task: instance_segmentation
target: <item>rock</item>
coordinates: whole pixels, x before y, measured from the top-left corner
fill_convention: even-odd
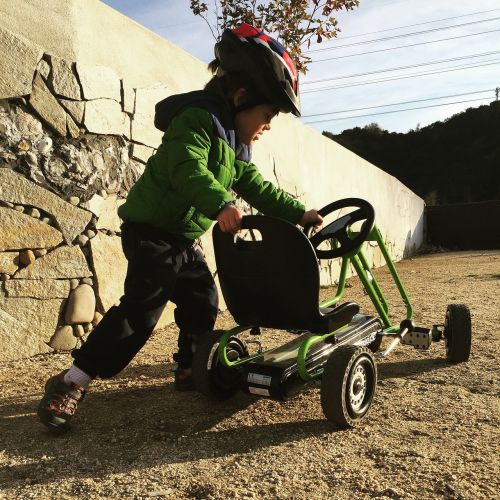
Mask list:
[[[16,252],[0,252],[0,273],[4,273],[4,274],[12,276],[18,270],[19,254]]]
[[[130,162],[124,173],[123,180],[123,185],[124,189],[128,192],[137,181],[143,173],[145,169],[145,165],[139,162],[134,160],[130,160]]]
[[[27,266],[33,263],[36,259],[35,255],[33,251],[28,249],[29,250],[22,250],[19,255],[19,261],[23,266]]]
[[[6,207],[9,208],[14,209],[14,207],[15,207],[13,203],[7,202],[0,200],[0,206]]]
[[[69,133],[72,138],[78,138],[80,134],[80,130],[73,120],[71,116],[68,113],[66,116],[67,125],[67,129]]]
[[[74,196],[73,196],[68,199],[68,201],[69,203],[74,206],[78,206],[80,202],[80,199],[78,197]]]
[[[41,217],[41,221],[46,224],[50,225],[52,224],[51,219],[47,217],[43,217],[42,219]]]
[[[135,109],[135,89],[129,86],[127,80],[121,80],[122,86],[122,99],[123,111],[130,114],[133,114]]]
[[[7,274],[0,274],[0,281],[4,282],[7,281],[11,279],[11,276]]]
[[[79,280],[77,279],[71,279],[70,282],[70,289],[73,290],[79,286]]]
[[[52,67],[52,71],[50,79],[50,83],[55,94],[72,99],[77,100],[81,99],[81,91],[79,83],[72,69],[72,64],[71,62],[56,56],[51,55],[49,56]]]
[[[38,151],[42,154],[48,154],[52,148],[53,143],[51,138],[47,136],[40,141],[37,146]]]
[[[0,251],[7,250],[19,250],[32,247],[42,248],[47,247],[53,247],[59,244],[63,241],[62,234],[54,228],[45,224],[41,221],[19,212],[8,208],[0,208],[0,226],[2,229],[0,232]]]
[[[88,243],[89,239],[87,236],[82,234],[83,235],[79,235],[77,239],[77,242],[79,246],[84,246]]]
[[[25,157],[27,162],[29,166],[34,168],[38,167],[38,159],[35,153],[34,153],[30,151],[28,152],[27,152]]]
[[[89,132],[97,134],[118,135],[124,135],[130,138],[130,120],[128,116],[122,112],[121,107],[119,103],[109,99],[99,99],[86,102],[86,109],[83,123]]]
[[[27,213],[32,217],[35,218],[39,219],[41,216],[40,211],[37,209],[33,207],[29,209]]]
[[[104,98],[112,99],[119,103],[121,102],[121,82],[119,78],[111,68],[103,66],[95,66],[82,64],[77,61],[76,69],[81,85],[83,91],[83,95],[86,100],[90,100]]]
[[[38,258],[43,256],[47,254],[47,252],[48,252],[46,248],[43,248],[39,249],[34,249],[33,251],[36,257]]]
[[[61,99],[59,101],[62,105],[69,113],[76,123],[76,124],[80,125],[82,124],[85,108],[85,103],[81,101],[77,101]]]
[[[0,199],[16,203],[20,203],[36,207],[54,216],[66,242],[71,243],[84,229],[90,221],[92,214],[89,212],[73,206],[63,200],[55,194],[33,183],[9,169],[4,168],[0,168]],[[54,244],[48,245],[39,245],[34,242],[26,247],[34,247],[55,246]]]
[[[78,338],[80,338],[84,337],[85,333],[85,331],[83,325],[79,324],[75,324],[77,325],[73,325],[73,335]]]
[[[88,229],[85,233],[88,237],[90,239],[94,238],[96,236],[96,232],[90,229]]]
[[[51,278],[58,279],[83,277],[92,275],[85,258],[79,246],[61,246],[48,253],[47,255],[38,259],[31,265],[19,271],[15,276],[16,278],[31,279],[44,279]]]
[[[24,206],[20,205],[15,205],[14,208],[15,211],[22,213],[24,212]]]
[[[3,27],[0,27],[0,99],[18,97],[28,95],[32,92],[32,87],[33,75],[40,60],[43,54],[43,50],[39,46],[18,37]]]
[[[43,134],[43,130],[42,123],[32,115],[21,110],[18,110],[14,121],[17,128],[23,137],[27,137],[38,136]]]
[[[57,330],[52,337],[48,343],[49,346],[55,350],[60,351],[69,351],[73,349],[77,346],[77,340],[73,334],[73,330],[71,326],[65,325]]]
[[[66,323],[71,325],[91,322],[93,320],[96,306],[96,300],[94,291],[92,287],[86,284],[81,284],[76,289],[72,290],[66,307],[65,319]]]
[[[97,291],[97,299],[100,310],[106,311],[113,305],[118,302],[123,293],[123,284],[125,279],[127,268],[127,261],[123,253],[121,245],[121,241],[119,237],[108,237],[100,233],[90,241],[92,260]]]
[[[93,286],[93,280],[91,278],[85,277],[87,278],[83,278],[81,281],[82,284],[87,284],[85,285]]]
[[[50,351],[46,344],[56,329],[64,300],[60,299],[36,300],[29,298],[0,298],[0,346],[0,362],[24,358]]]
[[[88,210],[94,214],[94,215],[99,216],[101,211],[101,208],[104,202],[104,198],[100,195],[98,194],[94,194],[91,199],[83,203],[82,204],[81,206],[87,210]]]
[[[47,81],[48,78],[50,74],[51,68],[48,62],[43,59],[41,59],[38,64],[36,68],[36,71],[40,73],[45,80]]]
[[[83,327],[85,333],[89,333],[92,329],[93,327],[92,323],[86,323]]]
[[[154,149],[147,146],[145,146],[141,144],[135,144],[135,142],[132,146],[132,157],[135,159],[144,163],[146,163],[151,156],[154,152],[155,151]]]
[[[36,73],[33,83],[33,90],[29,98],[29,103],[48,125],[54,129],[61,137],[66,137],[66,113],[57,100],[51,93],[47,87],[40,74]]]
[[[118,199],[115,195],[111,194],[105,201],[104,199],[101,208],[101,212],[98,218],[96,225],[96,229],[104,229],[116,231],[119,231],[122,222],[117,213],[118,207],[125,203],[125,199]]]
[[[70,285],[68,280],[47,279],[48,280],[34,280],[12,279],[4,286],[8,297],[28,297],[36,299],[54,299],[58,298],[65,299],[68,297],[70,290]]]
[[[92,320],[92,325],[95,326],[102,320],[103,316],[100,312],[96,311],[94,315],[93,322]]]
[[[161,143],[163,133],[154,127],[155,104],[172,94],[167,88],[161,85],[156,85],[151,87],[136,89],[136,93],[134,119],[132,123],[132,132],[131,137],[133,141],[155,148]]]
[[[17,145],[17,149],[22,152],[25,152],[29,150],[31,146],[30,143],[23,139]]]

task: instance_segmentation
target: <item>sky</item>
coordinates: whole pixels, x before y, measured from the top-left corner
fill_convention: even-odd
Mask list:
[[[311,45],[309,55],[312,59],[306,75],[301,75],[301,88],[302,121],[320,132],[327,131],[337,134],[346,129],[365,126],[375,122],[382,128],[392,132],[404,132],[445,119],[468,108],[487,104],[496,99],[495,89],[500,86],[500,0],[362,0],[355,10],[338,12],[336,16],[341,33],[335,39]],[[192,14],[188,0],[103,0],[110,6],[207,63],[213,59],[214,37],[204,20]],[[215,0],[206,0],[210,7]]]

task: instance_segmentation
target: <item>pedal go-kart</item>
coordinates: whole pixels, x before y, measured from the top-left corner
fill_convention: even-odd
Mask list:
[[[468,361],[471,345],[471,322],[469,308],[463,304],[451,304],[447,308],[444,324],[435,324],[431,328],[414,326],[412,306],[378,229],[374,224],[375,215],[372,205],[363,199],[351,198],[333,202],[318,212],[325,218],[324,228],[313,234],[312,226],[301,230],[286,221],[266,216],[244,216],[242,225],[250,239],[223,233],[216,224],[213,231],[214,248],[221,289],[228,308],[238,326],[228,331],[215,331],[201,337],[194,354],[193,375],[197,389],[212,399],[228,399],[241,389],[251,394],[286,400],[313,381],[321,381],[321,404],[326,418],[341,427],[353,427],[362,422],[371,407],[376,390],[377,378],[376,357],[384,358],[399,344],[427,350],[433,342],[444,339],[448,362],[455,363]],[[398,324],[391,324],[388,304],[361,248],[365,241],[377,242],[406,308],[406,317]],[[350,263],[354,267],[379,316],[360,314],[358,305],[353,302],[341,303]],[[331,259],[342,257],[341,269],[336,296],[319,303],[320,277],[318,259]],[[265,351],[258,340],[244,341],[237,336],[247,331],[254,336],[261,335],[261,328],[285,330],[295,334],[291,342]],[[384,336],[391,340],[385,350],[379,351]],[[327,217],[333,213],[341,215],[328,224]],[[257,344],[256,353],[248,353],[251,344]]]

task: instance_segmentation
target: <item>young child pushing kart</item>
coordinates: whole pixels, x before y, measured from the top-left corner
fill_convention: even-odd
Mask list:
[[[125,204],[120,207],[119,214],[122,219],[122,247],[129,264],[120,304],[111,308],[92,332],[83,346],[73,352],[74,362],[71,367],[47,380],[44,395],[38,406],[38,417],[54,434],[66,431],[93,378],[110,378],[125,368],[147,341],[169,300],[176,304],[175,321],[179,328],[178,352],[173,356],[178,365],[175,374],[175,389],[190,390],[194,388],[191,372],[193,349],[197,337],[213,330],[218,310],[217,289],[202,253],[194,243],[216,220],[224,232],[236,233],[241,227],[242,213],[235,205],[231,189],[264,214],[280,217],[293,223],[321,225],[322,219],[315,209],[306,211],[303,205],[264,179],[250,160],[252,143],[270,128],[270,122],[280,111],[300,116],[297,71],[288,53],[278,42],[258,29],[244,23],[239,28],[225,31],[215,47],[215,59],[209,66],[214,75],[203,90],[168,97],[157,105],[155,125],[165,132],[159,149],[149,160],[143,174],[130,191]]]

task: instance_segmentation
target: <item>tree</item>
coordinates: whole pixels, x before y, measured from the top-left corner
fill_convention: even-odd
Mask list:
[[[299,71],[305,74],[311,58],[303,53],[303,47],[309,48],[312,41],[321,42],[335,37],[340,30],[337,25],[338,23],[332,14],[343,9],[351,10],[359,5],[359,0],[227,0],[214,0],[214,11],[209,11],[208,4],[200,0],[190,0],[190,7],[194,15],[202,17],[208,25],[215,39],[219,39],[224,29],[237,27],[243,22],[259,27],[277,38],[287,49],[294,60]]]

